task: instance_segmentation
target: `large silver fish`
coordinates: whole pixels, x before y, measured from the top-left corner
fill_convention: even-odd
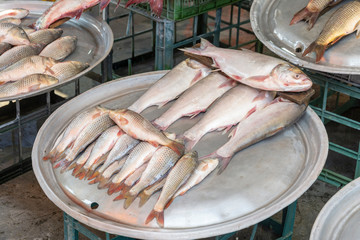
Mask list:
[[[180,157],[176,152],[165,146],[162,146],[156,151],[150,160],[146,169],[143,173],[140,179],[128,192],[124,194],[120,194],[116,199],[116,200],[125,198],[124,207],[125,209],[128,208],[142,190],[156,182],[166,176],[168,172],[175,164]]]
[[[213,59],[214,65],[231,78],[244,84],[259,89],[271,91],[283,91],[298,92],[305,91],[311,88],[312,82],[300,69],[280,59],[258,53],[245,49],[236,50],[216,47],[206,40],[201,38],[201,46],[198,48],[188,48],[182,49],[183,51],[198,55],[210,57]]]
[[[47,45],[59,38],[62,35],[63,31],[62,29],[46,29],[37,31],[31,33],[28,35],[31,42],[33,43],[42,44],[46,46]]]
[[[120,109],[116,110],[109,110],[109,115],[112,120],[125,132],[129,135],[137,139],[149,142],[156,147],[160,145],[167,146],[180,155],[184,149],[183,145],[175,141],[168,138],[160,131],[156,128],[146,119],[139,114],[130,110],[126,109]]]
[[[291,125],[299,119],[305,111],[306,107],[304,104],[300,105],[285,99],[278,97],[270,104],[264,108],[254,113],[239,123],[236,128],[231,134],[232,135],[231,139],[213,153],[206,157],[218,158],[220,162],[220,167],[219,174],[226,168],[234,154],[243,149],[264,139],[274,135],[282,130],[286,127]]]
[[[167,129],[170,125],[178,119],[184,116],[188,116],[193,117],[200,113],[204,111],[218,98],[233,87],[235,82],[226,77],[221,74],[214,72],[209,75],[198,82],[190,88],[184,92],[176,102],[164,113],[158,118],[153,122],[159,129],[163,130]]]
[[[0,86],[0,97],[7,97],[30,92],[58,83],[58,79],[55,78],[51,76],[43,74],[34,74],[25,77],[17,81],[12,83],[8,83]]]
[[[76,48],[77,41],[77,37],[75,36],[66,36],[60,38],[49,44],[43,49],[39,55],[41,56],[50,57],[56,60],[61,61],[63,60],[73,52]]]
[[[29,10],[21,8],[11,8],[13,9],[8,9],[0,11],[0,19],[9,18],[9,17],[14,18],[16,18],[21,19],[25,17],[29,14]]]
[[[159,108],[177,97],[183,92],[194,84],[201,79],[206,76],[210,73],[210,69],[194,60],[186,59],[173,68],[173,69],[161,78],[155,83],[138,99],[128,108],[133,111],[139,113],[148,107],[155,105],[157,105]]]
[[[4,70],[4,69],[13,64],[26,57],[37,55],[40,53],[43,48],[43,45],[39,44],[31,44],[27,45],[22,45],[16,46],[10,49],[3,53],[0,57],[0,71]]]
[[[76,61],[64,61],[66,62],[61,62],[57,63],[49,69],[48,69],[46,73],[55,77],[59,79],[60,82],[64,81],[76,75],[81,72],[85,69],[89,67],[89,64]]]
[[[261,109],[271,102],[275,96],[275,92],[261,91],[241,84],[231,89],[218,99],[213,105],[195,125],[186,131],[183,135],[186,140],[186,149],[192,149],[197,142],[207,133],[212,131],[225,129],[229,130],[234,125],[235,125],[243,119],[249,116],[256,111]]]
[[[0,42],[4,42],[8,43],[12,45],[23,45],[30,44],[30,41],[27,35],[24,30],[20,27],[16,25],[9,23],[0,23]]]
[[[166,176],[166,181],[164,185],[160,195],[153,209],[147,218],[144,224],[147,224],[155,218],[157,219],[157,222],[160,227],[164,227],[164,209],[178,189],[190,176],[194,170],[197,164],[197,153],[195,150],[194,152],[190,152],[184,155],[176,164],[170,171],[167,177]]]
[[[2,71],[0,73],[0,85],[6,83],[6,82],[15,81],[25,77],[32,74],[41,73],[45,73],[46,70],[51,68],[56,62],[56,61],[50,58],[43,57],[39,56],[30,56],[22,59],[8,67]]]

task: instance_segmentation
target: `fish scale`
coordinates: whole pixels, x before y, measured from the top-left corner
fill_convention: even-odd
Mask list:
[[[0,97],[7,97],[25,93],[46,87],[57,83],[58,81],[59,80],[51,76],[43,74],[34,74],[25,77],[17,81],[12,83],[8,83],[0,86]]]
[[[1,55],[7,51],[7,50],[11,49],[12,45],[11,47],[11,44],[3,42],[1,42],[0,45],[0,55]]]
[[[56,60],[61,61],[71,54],[76,48],[77,41],[77,37],[75,36],[66,36],[55,40],[55,41],[49,44],[43,49],[39,55],[41,56],[50,57]]]
[[[89,64],[76,61],[67,61],[63,62],[57,63],[49,69],[46,73],[55,77],[59,79],[59,81],[63,81],[76,75],[85,69],[89,67]]]
[[[43,30],[39,30],[29,34],[29,38],[32,43],[44,44],[45,46],[59,38],[62,35],[63,31],[62,29],[45,29]]]

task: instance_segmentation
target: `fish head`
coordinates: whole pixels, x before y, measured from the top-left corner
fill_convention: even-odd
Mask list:
[[[19,43],[25,45],[30,44],[30,40],[29,40],[28,36],[24,30],[16,26],[16,27],[11,28],[8,33],[10,35],[11,35],[14,40]]]
[[[197,151],[191,151],[185,154],[187,155],[187,156],[192,159],[196,159],[197,160],[198,159],[198,155]]]
[[[109,117],[119,126],[123,126],[128,124],[129,120],[127,118],[127,112],[131,110],[129,110],[124,108],[124,109],[109,110]]]
[[[43,74],[39,74],[39,77],[38,82],[43,86],[47,86],[55,84],[59,82],[58,79],[50,75]]]
[[[271,75],[276,82],[279,87],[285,91],[296,92],[306,91],[307,90],[311,88],[312,84],[312,82],[310,78],[297,67],[290,64],[278,64],[273,70],[271,74]]]

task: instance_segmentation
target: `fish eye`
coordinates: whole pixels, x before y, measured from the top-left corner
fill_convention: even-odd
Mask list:
[[[297,74],[295,76],[296,79],[300,78],[300,76],[301,75]]]

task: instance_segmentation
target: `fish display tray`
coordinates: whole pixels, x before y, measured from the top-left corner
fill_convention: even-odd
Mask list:
[[[358,178],[349,183],[334,195],[324,206],[317,217],[311,231],[310,240],[350,240],[359,239],[360,233],[359,225],[360,219],[360,178]]]
[[[326,131],[322,123],[313,110],[309,108],[298,122],[286,130],[273,137],[262,141],[236,154],[225,171],[220,175],[213,173],[183,196],[176,198],[172,204],[165,212],[165,228],[159,228],[155,220],[146,225],[145,221],[160,193],[155,194],[142,208],[138,208],[139,201],[137,198],[127,210],[123,209],[123,201],[112,201],[117,195],[107,195],[107,189],[98,190],[96,185],[88,185],[87,181],[76,179],[68,172],[61,174],[58,169],[53,170],[51,163],[41,159],[49,150],[60,133],[75,115],[88,108],[98,105],[111,108],[120,108],[127,107],[137,99],[157,80],[168,71],[159,71],[135,75],[112,81],[91,89],[64,104],[49,117],[38,132],[32,151],[32,161],[34,172],[39,183],[48,198],[69,215],[83,223],[100,230],[124,236],[151,239],[190,239],[215,236],[245,228],[266,219],[295,201],[312,185],[319,175],[325,163],[328,151],[328,140]],[[216,131],[205,136],[195,147],[200,157],[209,154],[226,142],[227,136]],[[192,119],[183,118],[174,123],[167,131],[181,134],[193,125],[201,118],[201,114]],[[151,121],[164,112],[174,102],[170,102],[162,108],[150,107],[141,114]],[[97,209],[90,209],[93,202],[99,205]]]
[[[315,64],[315,53],[311,53],[306,56],[302,57],[303,52],[318,36],[322,30],[325,24],[333,12],[348,1],[344,1],[327,12],[322,16],[320,16],[312,29],[308,31],[308,24],[303,21],[291,26],[289,24],[295,13],[303,8],[307,5],[308,1],[304,0],[300,1],[294,0],[280,1],[282,0],[254,0],[251,9],[250,14],[251,26],[258,39],[268,48],[277,55],[297,65],[307,68],[324,72],[344,74],[360,74],[360,41],[356,38],[355,34],[348,35],[332,46],[325,51],[324,58],[319,63]]]
[[[100,63],[109,53],[112,48],[113,42],[113,34],[111,29],[106,22],[95,18],[84,12],[79,20],[72,19],[61,25],[59,28],[63,29],[63,33],[62,36],[77,36],[77,46],[75,50],[70,56],[65,59],[65,61],[72,60],[88,63],[90,66],[78,74],[66,80],[50,86],[34,91],[10,97],[0,98],[0,102],[27,98],[44,93],[75,80],[87,73]],[[36,1],[11,1],[7,2],[0,2],[0,10],[3,10],[11,8],[24,8],[29,10],[30,14],[22,20],[22,25],[26,26],[31,24],[49,7],[53,4],[52,2]]]

